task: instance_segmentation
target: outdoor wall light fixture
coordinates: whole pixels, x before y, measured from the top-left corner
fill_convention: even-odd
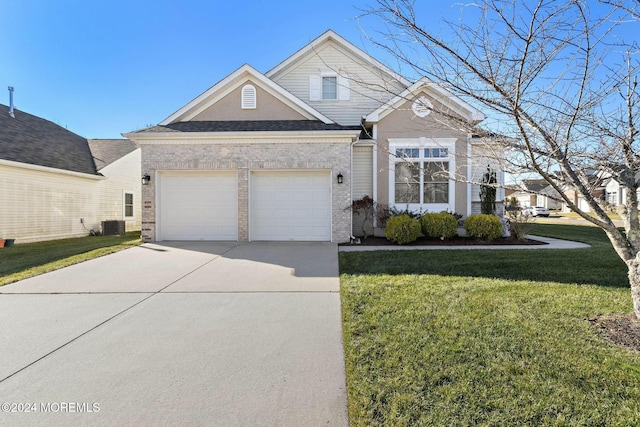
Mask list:
[[[142,181],[142,185],[148,185],[151,180],[151,178],[149,174],[144,174],[141,179]]]
[[[343,182],[343,176],[340,172],[337,176],[337,182],[338,184],[342,184]]]

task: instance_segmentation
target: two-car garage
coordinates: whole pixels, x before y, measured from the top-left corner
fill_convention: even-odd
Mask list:
[[[239,171],[173,171],[159,172],[156,203],[158,240],[239,240],[239,227],[244,221],[248,221],[249,240],[282,241],[330,241],[332,220],[331,185],[331,173],[327,170],[271,170],[248,172],[247,185],[239,185]]]

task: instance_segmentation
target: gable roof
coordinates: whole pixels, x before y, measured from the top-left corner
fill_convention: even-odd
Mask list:
[[[50,121],[19,110],[14,109],[14,118],[8,114],[8,106],[0,104],[0,159],[27,164],[47,167],[93,175],[97,175],[96,167],[86,139]]]
[[[95,163],[97,170],[101,170],[105,167],[139,148],[133,141],[126,139],[90,139],[88,141],[89,147]]]
[[[377,122],[381,120],[405,102],[411,99],[412,96],[422,91],[434,97],[437,101],[461,116],[470,122],[477,123],[487,118],[483,113],[450,92],[425,77],[424,77],[413,84],[400,94],[390,100],[365,117],[367,122]]]
[[[523,180],[522,183],[525,189],[529,192],[533,192],[535,193],[540,192],[546,188],[550,185],[546,180],[542,179],[532,179],[528,180]]]
[[[241,85],[248,80],[250,80],[294,110],[310,120],[319,120],[325,123],[333,123],[333,121],[280,86],[249,65],[245,64],[168,117],[159,123],[162,125],[166,125],[182,121],[188,121],[214,104],[223,97]]]
[[[363,61],[384,72],[405,86],[410,86],[411,82],[405,78],[348,41],[332,30],[327,31],[293,54],[267,72],[264,76],[271,78],[301,58],[308,54],[314,54],[317,48],[325,42],[334,42],[353,56]]]

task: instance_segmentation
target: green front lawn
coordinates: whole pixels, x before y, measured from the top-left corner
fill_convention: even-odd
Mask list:
[[[350,420],[356,426],[401,425],[640,425],[640,354],[610,344],[601,338],[587,319],[599,315],[630,312],[632,308],[625,266],[616,256],[601,230],[593,227],[538,225],[535,233],[554,237],[571,238],[593,244],[593,248],[576,250],[432,251],[340,253],[341,288]]]
[[[0,248],[0,286],[91,259],[141,244],[140,231],[127,233],[123,236],[95,236],[22,244],[16,245],[12,247]]]

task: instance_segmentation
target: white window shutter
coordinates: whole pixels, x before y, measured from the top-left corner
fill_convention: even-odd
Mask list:
[[[317,75],[311,75],[309,78],[309,101],[320,101],[322,96],[322,81],[321,76]]]
[[[338,99],[344,101],[348,101],[350,98],[350,88],[349,83],[350,85],[349,79],[346,78],[341,76],[338,76]]]

